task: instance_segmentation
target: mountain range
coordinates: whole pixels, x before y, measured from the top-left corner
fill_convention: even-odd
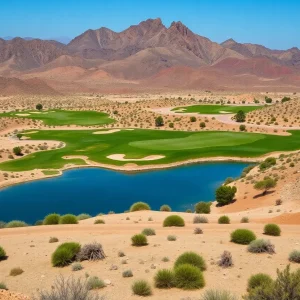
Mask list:
[[[103,27],[96,30],[88,30],[66,44],[53,40],[49,40],[13,38],[8,40],[0,39],[0,84],[0,88],[9,82],[5,77],[14,77],[21,81],[37,77],[39,81],[43,81],[47,87],[47,91],[69,92],[90,91],[108,91],[158,89],[212,89],[227,90],[231,89],[244,90],[250,89],[261,90],[296,90],[300,88],[300,51],[297,47],[286,50],[272,50],[260,45],[246,43],[242,44],[230,39],[220,44],[194,33],[181,22],[174,22],[167,28],[159,18],[146,20],[119,33]],[[7,88],[3,90],[14,90]]]

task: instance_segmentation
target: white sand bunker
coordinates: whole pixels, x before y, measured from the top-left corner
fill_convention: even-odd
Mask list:
[[[16,116],[30,116],[30,114],[26,114],[25,112],[24,114],[18,113],[20,114],[16,114]]]
[[[109,134],[113,133],[118,132],[121,130],[119,129],[114,129],[110,130],[104,131],[98,131],[92,133],[94,134]]]
[[[125,158],[125,154],[113,154],[106,157],[113,160],[124,161],[149,161],[161,159],[166,157],[162,155],[151,155],[143,158],[137,159],[127,159]]]
[[[218,111],[222,114],[231,114],[231,112],[223,111]]]

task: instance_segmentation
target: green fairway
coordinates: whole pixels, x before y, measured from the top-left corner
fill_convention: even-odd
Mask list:
[[[62,159],[63,156],[86,156],[93,161],[106,164],[121,165],[128,163],[128,161],[120,161],[107,158],[108,155],[117,154],[125,154],[125,159],[139,159],[151,155],[164,155],[165,157],[161,159],[149,161],[134,161],[137,165],[158,164],[164,164],[198,158],[223,156],[230,157],[256,157],[274,151],[290,151],[300,149],[300,131],[290,131],[291,136],[282,136],[253,133],[231,132],[212,132],[208,131],[198,132],[167,131],[157,130],[146,130],[139,129],[135,130],[122,130],[117,132],[106,134],[93,134],[96,130],[44,130],[33,132],[28,130],[24,134],[34,140],[54,140],[64,142],[67,146],[54,150],[44,151],[31,154],[22,158],[8,161],[0,164],[0,170],[7,171],[18,171],[38,169],[58,169],[69,163],[83,166],[84,162],[81,158]]]
[[[55,110],[50,110],[48,111],[26,111],[12,112],[4,113],[0,114],[0,117],[10,117],[27,118],[44,121],[44,124],[53,126],[55,125],[59,126],[68,125],[79,125],[86,126],[99,125],[110,124],[115,121],[109,117],[106,113],[91,111],[77,111]]]
[[[261,108],[261,106],[240,106],[220,105],[196,105],[192,106],[182,107],[177,107],[171,110],[180,113],[189,113],[210,114],[225,114],[227,113],[234,114],[241,110],[245,112],[246,113],[251,111],[256,110]]]

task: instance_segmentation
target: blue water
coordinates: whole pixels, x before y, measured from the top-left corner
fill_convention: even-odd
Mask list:
[[[157,210],[164,204],[170,205],[173,211],[184,211],[189,208],[193,209],[194,204],[200,201],[210,201],[214,199],[215,189],[228,177],[238,177],[248,164],[244,163],[227,163],[210,163],[191,165],[168,169],[134,173],[124,173],[97,168],[76,169],[64,172],[62,176],[53,178],[25,183],[13,186],[0,190],[0,220],[5,221],[16,220],[22,220],[31,224],[40,219],[49,213],[56,212],[60,214],[71,213],[75,214],[86,213],[95,215],[101,212],[106,213],[110,211],[121,212],[128,210],[131,204],[138,201],[143,201],[149,203],[152,209]]]

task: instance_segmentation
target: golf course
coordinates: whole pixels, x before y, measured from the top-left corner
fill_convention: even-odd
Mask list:
[[[39,120],[43,121],[45,125],[53,126],[74,125],[88,126],[97,125],[102,125],[114,123],[114,120],[109,117],[108,114],[100,112],[92,111],[79,111],[57,110],[51,110],[35,111],[29,110],[31,111],[27,111],[17,112],[17,111],[5,113],[1,113],[0,117],[8,117],[27,118],[35,120]]]
[[[220,157],[257,157],[275,151],[292,151],[300,148],[300,131],[291,131],[289,136],[271,135],[256,133],[214,131],[195,132],[171,131],[145,130],[141,129],[131,130],[111,130],[43,130],[32,132],[24,130],[23,135],[32,140],[45,141],[49,140],[63,142],[66,146],[53,150],[41,151],[27,155],[21,158],[7,161],[0,164],[0,170],[5,171],[23,171],[37,169],[58,169],[63,168],[66,164],[85,165],[85,163],[81,156],[87,157],[93,162],[111,165],[122,166],[129,162],[133,161],[138,165],[161,164],[165,164],[183,161],[190,159]],[[121,159],[108,158],[115,155],[120,155],[124,157],[125,161]],[[155,157],[151,160],[143,160],[148,156]],[[65,156],[69,156],[68,159],[64,159]]]
[[[172,111],[179,113],[189,113],[210,114],[232,114],[236,113],[241,110],[245,112],[246,113],[251,111],[256,110],[261,108],[261,106],[241,106],[221,105],[191,105],[193,106],[177,107],[172,109]]]

